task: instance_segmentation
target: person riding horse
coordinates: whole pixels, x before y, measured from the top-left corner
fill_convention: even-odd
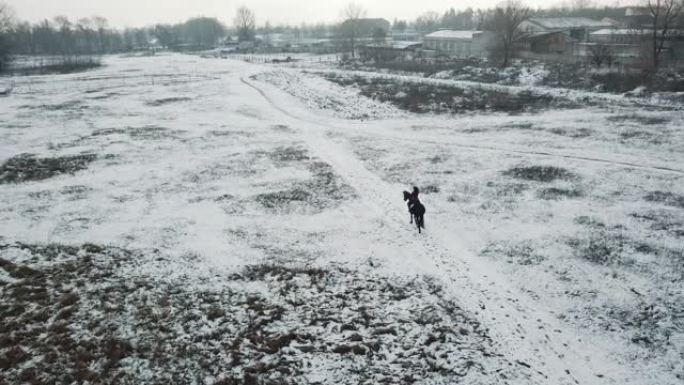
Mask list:
[[[404,191],[404,201],[407,201],[408,210],[410,214],[410,223],[413,223],[414,216],[419,232],[421,232],[421,228],[424,228],[424,220],[425,208],[422,204],[419,199],[419,191],[418,187],[414,186],[412,192]]]
[[[414,204],[416,203],[420,203],[419,196],[419,189],[417,186],[413,186],[413,190],[410,195],[409,202],[409,203],[413,202]]]

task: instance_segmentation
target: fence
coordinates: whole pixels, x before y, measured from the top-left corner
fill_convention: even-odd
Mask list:
[[[250,63],[264,64],[269,63],[294,63],[298,62],[313,63],[332,63],[339,62],[342,56],[338,55],[312,55],[290,54],[227,54],[223,53],[215,56],[225,59],[238,60]]]

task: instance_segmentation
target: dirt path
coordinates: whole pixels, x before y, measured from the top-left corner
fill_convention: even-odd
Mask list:
[[[292,119],[341,132],[349,133],[353,131],[356,135],[375,139],[380,138],[403,141],[409,141],[413,143],[423,143],[445,145],[472,150],[501,153],[525,155],[536,157],[562,159],[568,159],[644,170],[684,175],[684,170],[660,165],[652,165],[627,161],[622,161],[597,157],[563,153],[557,153],[546,151],[533,151],[520,148],[504,147],[466,143],[449,138],[443,138],[439,140],[420,139],[413,135],[409,135],[398,132],[375,131],[370,133],[366,130],[353,127],[342,127],[314,118],[307,118],[296,115],[275,103],[262,89],[255,86],[254,82],[246,80],[243,76],[240,80],[258,92],[269,102],[271,106]]]
[[[390,244],[399,244],[406,252],[404,257],[420,259],[442,283],[447,291],[464,309],[477,316],[488,328],[497,348],[513,362],[534,369],[540,374],[538,383],[559,384],[642,384],[654,382],[641,377],[638,370],[623,362],[618,362],[610,355],[620,348],[600,336],[591,337],[591,342],[578,338],[582,334],[566,325],[507,282],[507,277],[500,275],[460,240],[468,233],[449,222],[448,226],[430,222],[429,207],[426,219],[427,232],[421,236],[409,225],[405,206],[399,197],[403,186],[391,185],[366,168],[350,149],[331,140],[321,125],[307,118],[302,119],[276,103],[264,90],[243,77],[242,82],[262,95],[283,122],[297,128],[300,139],[307,143],[312,153],[329,163],[359,194],[369,209],[363,215],[382,220],[383,226],[377,229],[379,238]]]

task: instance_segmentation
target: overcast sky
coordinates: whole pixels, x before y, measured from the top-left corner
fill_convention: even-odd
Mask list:
[[[0,0],[12,6],[19,19],[33,22],[58,15],[65,15],[73,19],[98,15],[108,18],[113,27],[139,27],[161,22],[179,22],[193,16],[205,16],[216,17],[227,24],[231,24],[235,10],[240,5],[246,5],[256,12],[258,25],[262,25],[267,19],[273,24],[293,24],[338,21],[340,17],[340,9],[350,0],[249,0],[245,1],[223,0]],[[461,9],[471,6],[475,8],[484,8],[498,4],[500,0],[358,0],[355,2],[362,5],[368,10],[368,17],[383,17],[387,19],[412,19],[426,11],[433,10],[441,12],[451,7]],[[534,7],[558,4],[562,0],[526,0],[527,4]],[[598,0],[615,4],[616,0]]]

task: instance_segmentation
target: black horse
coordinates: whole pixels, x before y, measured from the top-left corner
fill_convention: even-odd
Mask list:
[[[418,229],[419,233],[421,233],[421,229],[424,229],[424,215],[426,211],[425,206],[417,199],[413,199],[412,194],[407,191],[403,191],[404,201],[407,201],[408,210],[410,214],[410,223],[413,223],[413,219],[415,218],[415,222]]]

